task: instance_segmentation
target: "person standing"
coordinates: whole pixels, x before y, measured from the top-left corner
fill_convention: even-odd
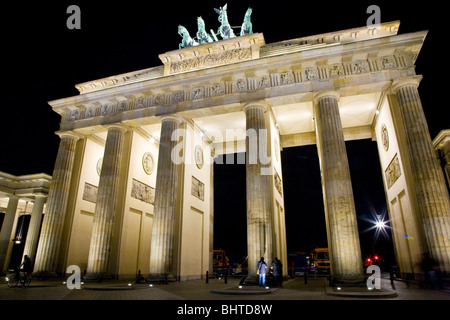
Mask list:
[[[261,257],[260,261],[259,261],[257,266],[259,273],[259,286],[265,286],[265,282],[266,276],[267,265],[265,262],[263,257]]]
[[[275,257],[271,265],[271,267],[275,280],[276,284],[281,287],[282,283],[282,265],[281,261],[276,258],[278,257]]]
[[[424,284],[426,288],[429,287],[432,289],[436,289],[436,271],[438,270],[438,266],[435,260],[431,257],[429,253],[425,253],[423,256],[422,264],[422,268],[424,273],[424,278],[425,282]]]

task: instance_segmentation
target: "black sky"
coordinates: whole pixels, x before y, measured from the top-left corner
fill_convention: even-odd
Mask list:
[[[202,16],[208,28],[218,29],[217,15],[213,9],[228,3],[228,14],[231,25],[240,25],[247,8],[253,7],[252,22],[254,31],[263,33],[267,43],[356,27],[364,26],[369,15],[365,10],[373,3],[368,1],[246,1],[130,1],[102,1],[10,2],[2,5],[1,31],[2,59],[0,130],[1,144],[0,171],[17,175],[43,172],[52,174],[59,141],[54,132],[58,130],[60,117],[52,111],[47,101],[77,95],[75,84],[104,77],[161,65],[158,54],[177,49],[181,39],[177,32],[178,24],[184,25],[192,33],[196,31],[196,16]],[[416,72],[424,76],[419,88],[432,139],[440,130],[450,127],[448,107],[435,97],[443,96],[447,90],[446,72],[443,68],[445,50],[440,50],[447,31],[444,24],[447,19],[442,2],[376,1],[381,9],[381,22],[401,20],[399,34],[425,30],[429,32],[416,64]],[[324,244],[325,229],[317,153],[315,145],[299,148],[289,148],[282,151],[288,245],[289,251],[304,250]],[[358,215],[364,215],[372,204],[378,212],[386,209],[375,143],[370,141],[347,142],[347,146]],[[236,165],[228,172],[216,167],[216,178],[223,177],[215,186],[228,196],[236,191],[236,203],[240,209],[228,209],[217,194],[215,217],[223,210],[233,216],[232,211],[245,210],[245,166]],[[81,10],[81,30],[70,30],[66,28],[67,6],[77,4]],[[368,233],[361,236],[363,253],[383,248],[371,248],[373,234]],[[242,223],[235,225],[240,234],[245,231],[245,218],[239,213],[236,219]],[[232,239],[235,230],[229,230],[228,237]]]

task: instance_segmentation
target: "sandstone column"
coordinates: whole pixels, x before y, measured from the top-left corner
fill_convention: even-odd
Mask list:
[[[86,275],[83,277],[86,279],[98,279],[111,277],[109,266],[112,240],[119,187],[119,183],[122,155],[124,139],[124,135],[127,130],[123,125],[117,124],[109,125],[106,141],[101,172],[100,177],[96,204],[93,222]]]
[[[57,259],[59,252],[68,199],[74,159],[75,154],[76,142],[80,137],[71,133],[66,132],[59,134],[61,139],[54,169],[48,197],[46,212],[43,222],[36,257],[34,268],[35,273],[42,276],[49,275],[56,276],[57,268]]]
[[[246,144],[246,187],[247,209],[247,232],[248,254],[248,277],[245,283],[253,282],[256,277],[257,264],[262,256],[269,267],[273,257],[272,226],[271,187],[270,182],[272,177],[270,170],[270,159],[267,158],[268,144],[268,136],[267,132],[268,128],[265,113],[267,106],[264,102],[255,102],[244,105],[244,109],[246,116],[246,127],[247,131]]]
[[[446,272],[450,272],[450,210],[449,195],[445,184],[445,180],[433,147],[425,116],[423,110],[419,94],[417,89],[421,78],[416,77],[394,82],[392,86],[392,92],[396,94],[401,115],[405,130],[406,140],[406,144],[411,165],[419,210],[429,252],[433,258],[439,262],[441,270]]]
[[[178,142],[172,140],[172,136],[181,123],[181,119],[175,116],[167,116],[162,118],[161,132],[160,139],[156,183],[151,246],[150,263],[150,278],[158,280],[163,278],[165,274],[171,280],[173,280],[176,272],[174,264],[174,239],[176,212],[177,192],[177,165],[172,158],[172,151],[175,149]]]
[[[27,235],[26,242],[24,249],[23,256],[28,255],[33,263],[35,262],[35,259],[39,237],[39,233],[41,225],[43,210],[47,195],[35,195],[35,201],[34,203]]]
[[[19,197],[12,195],[9,196],[8,204],[3,223],[1,228],[0,237],[0,274],[7,270],[7,266],[4,266],[8,260],[7,258],[9,245],[11,244],[11,236],[18,204]]]
[[[326,218],[328,239],[332,275],[336,281],[359,281],[363,279],[363,272],[356,213],[346,150],[338,105],[339,93],[332,91],[316,94],[314,98],[314,107],[317,143],[320,161]]]

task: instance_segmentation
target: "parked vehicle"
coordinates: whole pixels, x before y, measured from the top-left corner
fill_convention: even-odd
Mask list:
[[[230,274],[230,268],[231,268],[228,257],[227,258],[225,250],[219,249],[217,250],[213,250],[213,271],[215,276],[221,276],[226,274]]]
[[[329,274],[330,272],[330,264],[329,253],[328,248],[315,248],[312,253],[314,269],[319,274],[324,273]]]
[[[311,256],[309,253],[303,252],[294,252],[296,253],[292,253],[288,254],[288,272],[290,277],[301,276],[306,272],[306,273],[310,273],[311,271]]]

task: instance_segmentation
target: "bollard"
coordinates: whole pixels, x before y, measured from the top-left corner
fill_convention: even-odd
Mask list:
[[[141,281],[142,276],[141,273],[141,269],[140,271],[139,269],[138,274],[136,277],[136,282],[134,283],[139,284]]]
[[[304,270],[304,283],[307,284],[307,272],[308,271]]]
[[[227,284],[227,281],[228,269],[225,273],[224,280],[225,284]]]
[[[209,282],[209,271],[206,271],[206,284],[210,283]]]
[[[167,275],[168,274],[164,273],[164,282],[167,286],[168,283],[168,280]]]

